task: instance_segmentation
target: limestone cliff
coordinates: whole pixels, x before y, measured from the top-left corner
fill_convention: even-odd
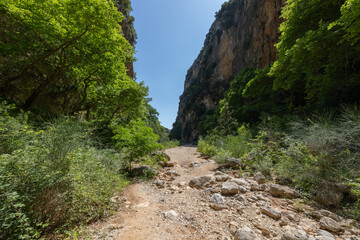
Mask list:
[[[280,23],[280,15],[284,0],[231,0],[228,2],[224,3],[220,11],[216,13],[216,18],[207,35],[203,48],[195,61],[188,71],[186,77],[184,91],[180,98],[178,115],[173,129],[182,140],[189,142],[195,140],[198,136],[198,126],[201,116],[207,112],[215,108],[218,103],[222,98],[224,93],[228,88],[230,82],[240,70],[246,67],[253,67],[262,68],[270,64],[276,57],[276,49],[274,45],[277,41],[279,35],[278,30]]]

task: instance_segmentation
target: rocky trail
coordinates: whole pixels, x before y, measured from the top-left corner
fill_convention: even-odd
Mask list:
[[[110,218],[92,225],[89,230],[91,235],[94,239],[149,240],[195,239],[243,240],[264,239],[303,240],[311,239],[322,240],[344,239],[349,240],[360,239],[360,230],[353,226],[352,220],[343,218],[327,210],[305,204],[305,200],[300,199],[296,191],[287,187],[267,182],[265,178],[260,174],[250,177],[240,176],[238,171],[230,170],[221,172],[217,170],[219,166],[212,160],[206,160],[201,158],[195,147],[179,147],[166,150],[171,160],[164,169],[160,171],[155,180],[129,186],[118,199],[124,202],[118,212]]]

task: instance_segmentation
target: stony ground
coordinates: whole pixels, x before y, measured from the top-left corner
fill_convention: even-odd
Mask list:
[[[352,220],[343,218],[327,210],[307,205],[298,195],[295,191],[286,187],[267,182],[260,173],[252,177],[244,177],[239,175],[238,171],[218,171],[218,166],[214,161],[201,159],[195,147],[179,147],[166,150],[171,159],[169,166],[164,168],[153,181],[129,186],[124,193],[115,200],[124,202],[120,210],[112,217],[105,221],[96,223],[89,228],[93,239],[150,240],[195,239],[243,240],[264,239],[303,240],[309,239],[324,240],[340,239],[360,240],[360,230],[353,226]]]

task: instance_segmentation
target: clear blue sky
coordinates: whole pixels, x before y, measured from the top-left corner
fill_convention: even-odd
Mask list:
[[[132,14],[135,18],[135,27],[138,37],[136,48],[136,56],[137,60],[134,65],[137,78],[137,81],[144,81],[150,90],[149,97],[153,99],[151,105],[159,111],[159,119],[163,126],[171,129],[176,117],[178,108],[179,98],[184,89],[184,84],[186,73],[199,53],[203,45],[207,33],[214,19],[215,12],[219,10],[222,4],[226,0],[132,0],[132,4],[133,10]]]

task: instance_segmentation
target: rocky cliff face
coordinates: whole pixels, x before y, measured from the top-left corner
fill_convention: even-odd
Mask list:
[[[246,67],[253,67],[262,68],[270,64],[276,57],[276,49],[274,45],[277,41],[279,35],[278,30],[281,21],[280,15],[284,0],[231,0],[228,2],[224,3],[221,9],[216,15],[216,19],[212,25],[206,39],[202,50],[187,73],[185,83],[184,92],[180,98],[178,114],[174,127],[181,139],[188,142],[195,140],[198,136],[198,126],[201,116],[214,109],[223,96],[225,91],[228,89],[230,81],[234,78],[239,71]]]

